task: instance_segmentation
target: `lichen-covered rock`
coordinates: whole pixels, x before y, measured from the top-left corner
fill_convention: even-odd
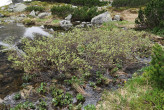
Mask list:
[[[18,3],[14,5],[13,11],[16,12],[20,12],[24,11],[27,7],[26,5],[21,3]]]
[[[106,13],[103,13],[93,18],[92,17],[91,23],[94,25],[99,25],[105,23],[103,22],[107,22],[112,21],[112,18],[109,12],[104,12]]]

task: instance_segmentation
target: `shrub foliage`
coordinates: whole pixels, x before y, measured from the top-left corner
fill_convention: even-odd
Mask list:
[[[41,12],[45,10],[45,8],[40,6],[30,6],[26,8],[27,9],[25,10],[30,12],[34,10],[34,11],[38,11]]]
[[[133,7],[144,5],[150,1],[151,0],[114,0],[112,4],[114,7],[122,7],[126,6]]]
[[[151,80],[149,81],[153,81],[158,87],[160,87],[164,89],[164,50],[160,45],[156,44],[153,48],[153,53],[152,57],[151,66],[146,70],[145,75],[151,76],[150,77]]]
[[[65,33],[64,35],[58,34],[55,38],[49,37],[43,37],[37,38],[37,37],[33,40],[25,39],[22,41],[24,46],[23,47],[23,51],[27,54],[20,56],[22,57],[18,56],[16,52],[9,52],[9,56],[8,59],[13,62],[13,67],[18,69],[22,69],[29,73],[37,73],[41,71],[55,70],[58,74],[59,73],[65,74],[67,72],[77,76],[84,73],[88,73],[93,67],[100,68],[108,68],[112,65],[119,63],[124,65],[135,59],[135,55],[139,53],[137,52],[142,50],[145,51],[149,45],[149,41],[147,37],[142,39],[143,32],[139,33],[134,31],[121,31],[121,33],[119,29],[113,29],[112,31],[99,29],[92,29],[88,31],[83,31],[80,29],[76,29],[71,32]]]
[[[139,14],[137,20],[136,18],[136,23],[141,25],[146,26],[150,28],[159,27],[157,26],[164,27],[164,0],[152,0],[151,2],[147,4],[145,9],[142,10],[142,9],[139,10]]]
[[[86,7],[72,8],[72,6],[70,5],[66,5],[62,6],[53,6],[51,10],[52,14],[55,15],[59,16],[60,17],[64,18],[70,14],[72,14],[72,20],[75,21],[89,21],[94,17],[104,12],[105,11],[98,11],[96,7],[90,7],[92,8]]]

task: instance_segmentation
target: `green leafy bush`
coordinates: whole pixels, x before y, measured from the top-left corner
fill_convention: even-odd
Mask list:
[[[63,18],[67,16],[72,13],[73,13],[74,9],[74,7],[73,9],[71,5],[64,5],[62,6],[53,6],[51,9],[52,14],[55,15],[60,16],[58,17],[63,17]]]
[[[9,52],[8,60],[12,61],[14,69],[21,69],[30,74],[34,73],[45,72],[49,70],[57,71],[56,73],[65,75],[67,73],[75,76],[79,78],[83,74],[88,73],[93,67],[99,69],[99,68],[106,69],[111,67],[116,64],[125,65],[131,61],[134,61],[136,55],[140,55],[144,56],[149,49],[150,42],[147,36],[146,37],[144,32],[138,32],[130,30],[124,30],[116,29],[111,30],[105,29],[89,29],[89,31],[85,31],[81,29],[75,29],[70,32],[63,34],[56,34],[55,38],[51,37],[35,37],[32,41],[26,38],[22,40],[23,46],[23,50],[26,54],[20,55],[16,54],[18,53],[13,51]]]
[[[152,81],[159,87],[164,89],[164,50],[160,45],[156,44],[153,48],[153,52],[151,64],[150,66],[146,71],[144,75],[146,75],[150,77],[150,81]]]
[[[34,11],[38,11],[41,12],[45,10],[45,8],[40,6],[30,6],[26,8],[27,9],[25,10],[30,12],[34,10]]]
[[[134,7],[144,5],[150,1],[151,0],[114,0],[112,4],[114,7],[123,7],[127,6],[130,7]]]
[[[71,3],[75,5],[87,6],[90,7],[97,6],[101,6],[106,4],[109,2],[102,1],[102,2],[99,0],[71,0]]]
[[[136,18],[136,23],[141,25],[144,26],[149,27],[147,28],[152,28],[160,26],[160,27],[164,27],[164,6],[163,8],[164,4],[164,0],[151,0],[150,3],[149,3],[145,6],[147,7],[142,10],[142,9],[139,10],[139,14],[137,20]]]

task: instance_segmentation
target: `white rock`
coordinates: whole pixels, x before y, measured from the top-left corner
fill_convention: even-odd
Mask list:
[[[106,13],[103,13],[93,18],[92,17],[91,23],[95,25],[96,24],[97,25],[98,23],[98,25],[102,24],[106,22],[112,21],[112,18],[109,12],[104,12]]]
[[[35,17],[36,17],[36,14],[34,10],[32,11],[31,11],[29,15]]]
[[[119,21],[120,21],[120,15],[115,15],[114,18],[114,20]]]
[[[72,17],[72,14],[69,14],[65,19],[65,20],[69,20],[70,21]]]

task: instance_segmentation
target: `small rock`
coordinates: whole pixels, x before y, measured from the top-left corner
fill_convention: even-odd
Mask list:
[[[43,18],[49,15],[49,13],[45,12],[44,13],[40,13],[38,16],[39,18]]]
[[[67,30],[71,28],[73,25],[71,22],[71,21],[66,20],[62,20],[61,22],[60,20],[60,25],[63,29]]]
[[[26,15],[25,14],[21,14],[20,17],[26,17]]]
[[[30,12],[32,13],[28,14],[33,17],[36,17],[35,11],[34,10]]]
[[[70,21],[72,17],[72,14],[70,14],[64,19]]]
[[[103,13],[93,18],[92,17],[91,23],[95,25],[99,25],[104,23],[107,22],[112,21],[112,18],[109,12],[104,12],[106,13]]]
[[[120,15],[115,15],[114,18],[114,20],[119,21],[120,21]]]

